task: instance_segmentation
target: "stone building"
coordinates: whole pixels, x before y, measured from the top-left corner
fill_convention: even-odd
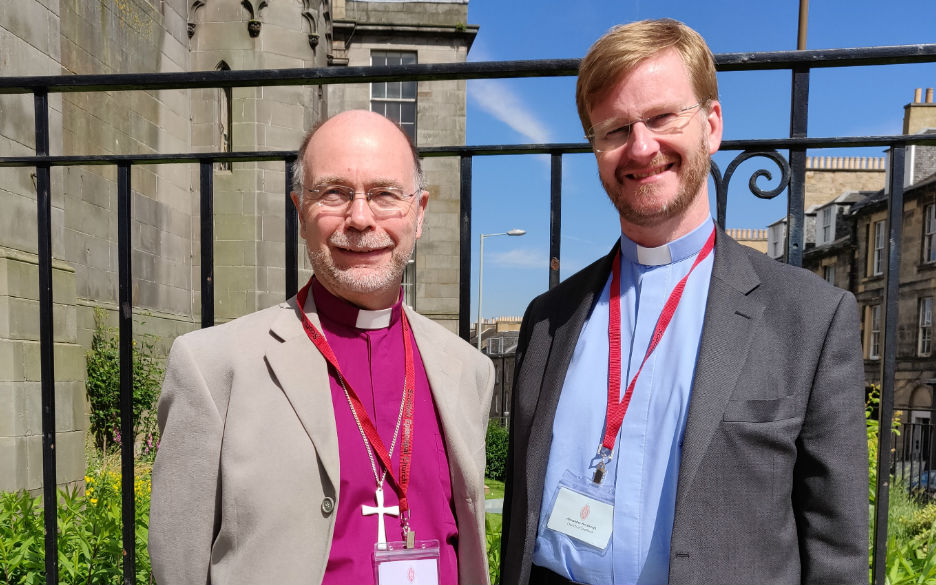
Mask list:
[[[401,2],[334,0],[333,4],[334,36],[330,66],[395,65],[464,62],[479,27],[467,24],[467,1]],[[407,302],[419,312],[445,325],[454,332],[458,330],[459,276],[459,160],[455,157],[423,159],[423,168],[430,196],[423,237],[417,242],[414,258],[404,276]],[[463,79],[427,82],[388,82],[365,84],[332,85],[328,89],[328,114],[350,109],[369,109],[379,112],[400,123],[418,147],[465,144],[466,83]]]
[[[323,0],[111,0],[79,1],[18,0],[0,7],[0,76],[173,72],[321,67],[386,63],[463,61],[478,29],[467,23],[467,0],[413,0],[406,2]],[[294,150],[307,130],[329,114],[348,108],[374,108],[393,116],[393,110],[416,114],[400,122],[411,127],[420,146],[464,143],[465,84],[453,81],[322,87],[318,85],[185,90],[50,93],[51,155],[69,155]],[[62,484],[80,481],[84,474],[84,433],[88,426],[84,379],[84,354],[90,346],[95,307],[105,308],[115,324],[117,275],[116,169],[115,165],[54,167],[52,173],[57,480]],[[0,491],[41,488],[41,446],[35,169],[0,169],[0,336]],[[176,335],[200,327],[200,240],[199,169],[197,164],[133,165],[132,170],[132,260],[135,333],[157,334],[165,351]],[[281,162],[218,163],[213,171],[215,319],[222,322],[279,302],[285,296],[285,165]],[[439,159],[425,162],[432,195],[425,232],[408,276],[408,302],[454,329],[457,322],[458,196],[457,162]],[[30,156],[36,152],[32,95],[0,95],[0,156]],[[300,268],[307,269],[304,253],[300,253]]]
[[[808,250],[815,241],[816,235],[816,209],[847,192],[877,190],[883,188],[885,179],[885,162],[883,157],[807,157],[805,183],[804,220],[804,250]],[[786,251],[786,218],[784,217],[769,225],[767,229],[767,255],[778,260],[784,260]]]
[[[895,408],[906,412],[905,422],[931,422],[936,373],[933,349],[933,299],[936,294],[936,146],[912,145],[907,148],[905,163],[903,221],[900,251],[895,396]],[[874,191],[846,192],[817,209],[819,216],[826,213],[834,218],[831,237],[825,240],[817,236],[814,246],[804,254],[803,266],[855,293],[861,310],[865,376],[869,384],[880,384],[884,307],[885,272],[888,250],[886,225],[888,193],[882,188]],[[912,103],[906,105],[903,130],[907,134],[936,133],[936,109],[932,89],[927,90],[925,102],[918,88]]]

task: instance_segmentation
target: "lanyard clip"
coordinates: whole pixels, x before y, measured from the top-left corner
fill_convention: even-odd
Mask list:
[[[610,460],[612,455],[612,451],[603,446],[600,446],[597,452],[597,456],[601,458],[596,468],[593,478],[593,482],[599,485],[602,481],[606,472],[606,465]]]

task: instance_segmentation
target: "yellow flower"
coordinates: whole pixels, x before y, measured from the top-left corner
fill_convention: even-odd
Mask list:
[[[92,478],[86,475],[85,477],[84,475],[84,479],[86,483],[92,483]]]
[[[88,488],[87,486],[86,492],[87,494],[91,494],[94,490],[94,488],[90,486]]]
[[[91,503],[96,505],[98,503],[98,499],[96,498],[91,498],[90,501]]]

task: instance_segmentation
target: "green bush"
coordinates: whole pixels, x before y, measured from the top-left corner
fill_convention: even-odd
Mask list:
[[[491,421],[488,426],[486,438],[486,463],[485,476],[499,481],[504,481],[507,456],[509,432],[499,421]]]
[[[122,550],[120,474],[104,468],[89,470],[85,480],[87,488],[83,495],[77,487],[59,491],[57,514],[59,583],[69,585],[117,585],[122,583]],[[0,582],[9,584],[38,585],[45,583],[44,541],[44,514],[40,497],[34,497],[25,492],[0,493]],[[135,583],[151,583],[151,568],[147,547],[150,500],[150,467],[143,466],[137,470],[134,483],[135,503]]]
[[[90,404],[90,429],[96,448],[106,452],[111,445],[120,445],[120,396],[119,343],[115,330],[105,326],[105,314],[101,309],[95,309],[95,328],[92,338],[92,348],[87,354],[87,393]],[[156,349],[156,337],[145,334],[133,342],[133,389],[134,445],[139,445],[138,454],[145,457],[154,455],[157,442],[156,406],[165,370]]]

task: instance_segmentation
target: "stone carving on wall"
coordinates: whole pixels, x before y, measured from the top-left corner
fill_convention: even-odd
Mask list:
[[[250,16],[247,27],[250,37],[255,38],[260,34],[261,26],[261,22],[259,19],[261,11],[268,6],[267,0],[260,0],[256,2],[257,6],[255,10],[254,6],[255,2],[248,0],[242,0],[242,6],[249,12]]]
[[[196,24],[195,15],[198,10],[205,5],[205,0],[194,0],[191,5],[189,11],[189,20],[187,24],[187,33],[189,38],[192,38],[195,32],[196,28]]]

